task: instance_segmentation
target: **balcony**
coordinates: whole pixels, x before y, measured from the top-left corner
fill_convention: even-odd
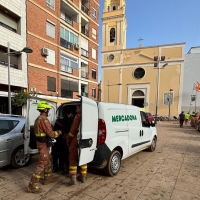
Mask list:
[[[72,74],[73,73],[73,69],[71,67],[61,64],[61,71],[64,72]]]
[[[70,4],[61,0],[61,7],[60,14],[60,18],[73,27],[77,29],[77,27],[79,23],[79,16],[78,12],[74,9],[72,9],[70,5],[68,5]]]
[[[89,15],[89,7],[88,9],[85,5],[81,4],[81,10],[88,15]]]
[[[88,97],[88,93],[84,92],[81,92],[81,96]]]
[[[87,36],[88,38],[89,36],[89,30],[84,27],[86,26],[82,26],[81,29],[81,33]]]
[[[88,51],[86,51],[86,50],[81,48],[81,55],[87,58],[88,58]]]
[[[88,72],[82,71],[81,72],[81,77],[83,78],[87,78],[88,80]]]
[[[62,14],[61,19],[62,19],[67,23],[72,26],[73,26],[73,21],[71,17],[66,14]]]
[[[72,51],[73,50],[72,45],[72,43],[68,42],[68,41],[62,38],[60,38],[60,44],[61,46],[66,48],[67,49],[71,50]]]

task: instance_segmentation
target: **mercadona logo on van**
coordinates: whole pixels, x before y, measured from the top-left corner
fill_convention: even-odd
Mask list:
[[[136,115],[124,115],[126,116],[122,115],[115,115],[117,116],[112,116],[112,122],[128,121],[136,120],[137,120],[137,119]]]

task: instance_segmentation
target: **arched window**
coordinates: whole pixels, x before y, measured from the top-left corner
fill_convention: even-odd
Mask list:
[[[110,31],[110,43],[115,42],[115,28],[111,28]]]
[[[107,11],[110,11],[110,6],[108,6],[107,9]]]
[[[146,96],[143,94],[145,93],[140,90],[138,90],[134,92],[132,96],[134,97],[137,96]]]
[[[113,10],[116,10],[116,6],[113,6]]]

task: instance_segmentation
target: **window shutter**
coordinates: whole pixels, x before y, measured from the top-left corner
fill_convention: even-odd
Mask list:
[[[0,22],[1,22],[6,25],[16,30],[17,32],[17,20],[8,15],[7,14],[0,11]]]
[[[74,92],[78,92],[78,82],[72,81],[70,81],[70,90]]]
[[[56,84],[55,86],[56,82],[56,79],[52,77],[47,77],[47,81],[48,91],[50,91],[55,92],[56,90]]]
[[[92,36],[95,40],[96,38],[96,31],[97,33],[96,29],[92,28]]]
[[[61,79],[61,90],[69,90],[69,81],[67,80]]]
[[[94,49],[92,49],[92,58],[96,60],[96,50]]]
[[[46,31],[47,35],[55,39],[55,25],[51,24],[50,22],[46,22]]]
[[[81,48],[87,51],[88,51],[88,41],[86,41],[82,39],[81,40]]]

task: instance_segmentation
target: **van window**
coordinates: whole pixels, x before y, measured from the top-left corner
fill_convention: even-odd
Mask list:
[[[141,115],[142,126],[145,127],[147,127],[145,125],[149,124],[149,122],[147,117],[145,113],[141,111],[140,113]]]

